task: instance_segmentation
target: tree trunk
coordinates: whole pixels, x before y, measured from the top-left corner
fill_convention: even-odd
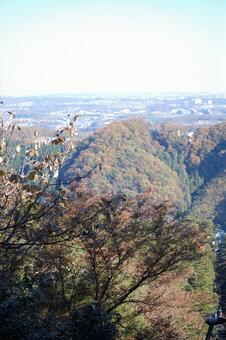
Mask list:
[[[211,325],[210,325],[208,329],[208,330],[205,340],[211,340],[212,336],[213,327],[215,326]]]

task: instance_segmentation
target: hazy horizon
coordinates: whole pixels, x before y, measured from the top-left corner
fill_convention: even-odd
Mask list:
[[[125,92],[127,91],[118,92],[114,91],[110,92],[103,92],[105,91],[99,92],[74,92],[68,93],[70,92],[48,93],[23,94],[13,95],[5,94],[4,97],[18,98],[41,97],[68,97],[68,98],[72,97],[89,96],[112,97],[135,96],[139,97],[146,96],[181,96],[186,95],[197,96],[208,95],[212,96],[217,95],[221,95],[226,96],[226,90],[224,91],[218,91],[215,90],[211,91],[160,91],[138,92],[140,91],[132,92]]]

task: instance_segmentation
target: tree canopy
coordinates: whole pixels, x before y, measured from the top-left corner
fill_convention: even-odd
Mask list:
[[[0,240],[1,257],[0,264],[0,336],[6,339],[124,339],[184,339],[192,335],[197,340],[203,325],[200,320],[206,306],[201,290],[206,289],[209,295],[209,304],[214,304],[214,297],[210,292],[210,282],[205,281],[203,269],[206,264],[212,269],[214,260],[211,256],[212,232],[211,225],[206,221],[179,213],[180,204],[174,204],[184,197],[183,187],[179,185],[179,175],[155,155],[156,151],[165,152],[160,143],[153,139],[151,131],[144,130],[144,124],[136,121],[122,124],[122,131],[113,134],[115,138],[112,142],[109,128],[104,130],[104,138],[99,134],[90,137],[75,148],[74,134],[77,115],[71,115],[67,126],[58,131],[49,142],[40,140],[35,129],[33,140],[22,144],[12,135],[17,127],[14,114],[9,112],[9,119],[2,118],[0,140],[1,151]],[[101,192],[90,190],[90,181],[98,181],[98,172],[107,171],[108,164],[117,154],[116,147],[129,156],[127,160],[141,172],[147,159],[150,167],[149,182],[155,183],[156,189],[138,190],[135,195],[123,191]],[[77,156],[84,157],[82,164],[88,162],[90,166],[76,169],[69,176],[64,176],[65,171]],[[84,153],[88,141],[98,156],[102,152],[102,159],[92,159],[92,154]],[[20,157],[20,171],[11,161]],[[127,151],[126,139],[130,146]],[[120,162],[124,161],[121,155]]]

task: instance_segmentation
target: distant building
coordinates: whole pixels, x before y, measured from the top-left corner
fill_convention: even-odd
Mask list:
[[[199,105],[202,104],[202,99],[200,98],[195,98],[195,105]]]

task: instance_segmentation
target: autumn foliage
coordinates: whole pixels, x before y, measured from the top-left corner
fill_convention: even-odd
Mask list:
[[[187,301],[194,295],[199,296],[192,282],[186,292],[185,286],[192,274],[194,263],[198,263],[210,249],[209,230],[205,222],[186,216],[180,216],[175,210],[175,205],[155,199],[153,190],[127,197],[124,193],[93,193],[87,182],[94,172],[101,171],[102,163],[94,162],[85,172],[80,169],[68,178],[61,177],[62,168],[69,158],[75,142],[74,134],[77,115],[71,115],[67,126],[56,132],[55,136],[48,141],[41,141],[35,129],[32,141],[22,144],[13,135],[17,128],[14,114],[9,112],[9,120],[1,119],[1,144],[0,247],[1,252],[0,267],[0,333],[2,338],[9,339],[146,339],[185,339],[190,334],[188,328],[180,326],[181,318],[175,307],[188,314],[188,310],[194,310],[192,305]],[[21,157],[20,161],[22,165],[19,172],[14,169],[12,160]],[[190,321],[193,326],[201,314],[193,313]],[[141,135],[139,131],[133,130],[132,134]],[[175,181],[177,175],[172,175]]]

